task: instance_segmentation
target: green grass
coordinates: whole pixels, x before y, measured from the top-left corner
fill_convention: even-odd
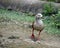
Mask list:
[[[45,27],[45,31],[50,34],[54,34],[55,35],[60,36],[60,30],[54,26],[53,20],[51,20],[50,16],[49,19],[45,19],[44,22],[46,26]]]
[[[33,22],[34,18],[34,16],[28,16],[28,14],[20,12],[12,11],[11,11],[0,9],[0,19],[2,17],[6,18],[6,16],[8,20],[9,19],[20,21],[29,22]],[[54,34],[60,36],[60,30],[56,28],[53,24],[53,21],[49,18],[51,17],[48,18],[44,20],[43,19],[45,26],[45,30],[44,28],[45,32],[46,32],[50,34]]]
[[[19,21],[23,21],[32,22],[33,19],[34,21],[34,17],[28,16],[29,15],[24,13],[13,11],[11,11],[0,9],[0,17],[5,17],[15,20]]]

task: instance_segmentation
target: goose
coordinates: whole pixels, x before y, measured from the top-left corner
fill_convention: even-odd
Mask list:
[[[43,15],[40,13],[39,13],[35,15],[35,21],[33,21],[32,26],[32,31],[31,38],[34,39],[35,38],[34,31],[34,30],[38,30],[39,32],[37,38],[37,40],[40,40],[40,35],[42,31],[44,28],[44,24],[42,20]]]

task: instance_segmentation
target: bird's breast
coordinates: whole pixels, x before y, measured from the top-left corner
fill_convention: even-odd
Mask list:
[[[40,21],[35,22],[37,21],[34,22],[34,27],[35,29],[40,30],[44,28],[43,21],[39,20]]]
[[[41,26],[43,25],[43,21],[41,20],[37,20],[39,21],[35,21],[34,24],[34,25]]]

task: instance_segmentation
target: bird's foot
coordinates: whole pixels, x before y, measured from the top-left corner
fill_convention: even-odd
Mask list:
[[[37,39],[37,41],[40,41],[40,39]]]
[[[34,39],[35,37],[35,35],[33,33],[31,36],[31,39]]]
[[[40,44],[42,42],[39,40],[35,41]]]
[[[37,39],[35,40],[40,41],[40,38],[38,37],[35,38]]]

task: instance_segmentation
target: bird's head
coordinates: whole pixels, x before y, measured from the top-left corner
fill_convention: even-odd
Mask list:
[[[36,16],[35,15],[36,19],[40,19],[44,16],[40,13],[39,12]]]

